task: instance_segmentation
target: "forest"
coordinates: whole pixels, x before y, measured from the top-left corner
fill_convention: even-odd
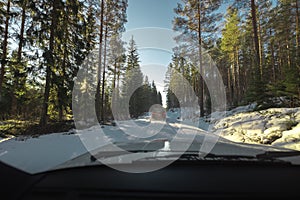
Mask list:
[[[130,115],[135,118],[147,111],[152,104],[163,104],[162,95],[157,89],[155,83],[143,75],[140,68],[139,51],[133,37],[128,45],[122,41],[121,36],[126,30],[128,0],[0,0],[0,105],[0,134],[25,134],[32,131],[49,132],[55,125],[54,131],[64,131],[64,126],[73,120],[72,103],[72,93],[75,79],[80,67],[91,52],[97,49],[98,55],[97,69],[91,73],[96,75],[97,81],[93,83],[96,93],[94,97],[96,114],[99,122],[108,123],[113,120],[111,108],[112,94],[115,89],[120,90],[121,96],[126,96],[126,85],[130,85],[132,81],[137,81],[141,86],[130,99]],[[175,38],[178,44],[174,51],[173,59],[168,68],[180,72],[190,83],[199,99],[200,113],[202,117],[210,114],[210,96],[205,82],[200,74],[205,74],[209,67],[202,62],[204,54],[201,49],[205,49],[205,54],[209,54],[222,76],[226,91],[228,109],[254,102],[258,103],[258,110],[273,107],[300,107],[300,59],[299,0],[181,0],[174,9],[173,29],[183,34]],[[167,109],[179,107],[180,103],[172,91],[178,82],[170,80],[166,81],[167,101]],[[201,48],[197,55],[192,55],[195,47],[184,42],[184,35],[190,35]],[[198,55],[200,62],[196,65],[191,59]],[[115,46],[122,56],[114,57]]]
[[[189,34],[197,40],[206,53],[202,52],[198,50],[203,57],[208,54],[214,62],[221,74],[226,88],[227,104],[228,109],[255,102],[259,105],[257,109],[264,109],[272,107],[297,107],[300,103],[300,53],[299,44],[300,40],[299,25],[299,0],[261,1],[244,1],[238,0],[234,1],[222,1],[218,0],[206,1],[183,0],[174,10],[178,16],[173,20],[174,30],[183,32],[183,35]],[[189,80],[199,98],[199,104],[202,116],[206,115],[210,113],[210,97],[205,83],[203,79],[199,74],[199,68],[203,74],[207,74],[209,70],[207,64],[200,62],[196,66],[191,57],[194,52],[186,42],[184,37],[178,37],[177,40],[180,45],[174,49],[173,61],[168,68],[175,69],[182,73],[185,78]],[[168,107],[178,107],[178,101],[170,89],[168,92]],[[225,14],[218,12],[224,2],[228,4]],[[176,89],[175,82],[170,86]],[[221,29],[221,35],[216,33]],[[220,19],[222,25],[220,28]]]

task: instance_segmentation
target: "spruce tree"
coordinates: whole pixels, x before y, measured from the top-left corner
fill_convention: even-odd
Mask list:
[[[123,90],[122,94],[124,101],[125,102],[129,102],[129,109],[130,114],[132,118],[136,118],[143,113],[142,90],[143,79],[143,75],[140,68],[139,62],[139,56],[136,44],[133,37],[132,37],[129,43],[129,45],[127,57],[127,63],[125,75],[123,83]],[[128,106],[128,105],[124,105],[124,106]]]
[[[224,28],[222,32],[221,45],[221,49],[227,57],[229,61],[227,66],[228,70],[231,73],[228,73],[228,86],[230,95],[228,96],[232,97],[228,100],[231,102],[236,106],[238,104],[241,94],[241,90],[240,83],[241,85],[240,76],[241,71],[240,68],[240,47],[241,31],[239,25],[240,24],[237,9],[232,8],[228,8],[227,12],[226,23]]]

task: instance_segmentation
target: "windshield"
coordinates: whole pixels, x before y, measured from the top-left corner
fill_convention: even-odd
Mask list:
[[[98,152],[132,152],[131,160],[150,157],[141,153],[156,152],[152,157],[158,156],[157,152],[175,152],[178,157],[188,152],[197,152],[204,157],[211,153],[241,156],[255,155],[270,151],[300,151],[300,33],[299,0],[244,0],[75,0],[0,0],[0,7],[0,147],[0,161],[30,172],[47,171],[88,152],[104,164],[116,164],[114,160],[104,161]]]

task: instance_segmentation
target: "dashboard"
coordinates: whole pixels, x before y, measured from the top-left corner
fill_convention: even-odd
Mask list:
[[[117,199],[192,199],[212,199],[277,198],[300,198],[299,188],[300,172],[299,167],[287,164],[277,163],[233,162],[211,162],[203,161],[187,162],[177,161],[165,168],[155,172],[140,174],[131,174],[117,171],[104,165],[57,170],[33,175],[27,174],[0,162],[1,186],[1,194],[6,197],[2,199],[16,199],[33,200],[50,199],[61,200],[70,199],[74,200]],[[142,162],[140,166],[152,164],[150,162]]]

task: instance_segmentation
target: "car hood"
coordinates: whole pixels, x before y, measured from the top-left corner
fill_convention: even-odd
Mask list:
[[[199,155],[204,157],[207,155],[215,155],[220,157],[225,156],[239,157],[243,158],[248,157],[255,157],[259,155],[263,155],[269,152],[276,153],[276,152],[283,153],[290,153],[291,150],[282,148],[263,145],[251,144],[245,144],[232,142],[223,138],[219,138],[218,142],[214,146],[210,152],[199,152],[203,141],[203,137],[197,137],[186,151],[173,151],[170,148],[170,142],[166,139],[159,139],[148,141],[144,141],[129,143],[122,143],[114,144],[125,151],[117,152],[111,151],[111,145],[104,146],[91,152],[86,153],[55,167],[54,169],[60,169],[78,167],[98,165],[102,165],[102,159],[99,157],[103,157],[106,165],[132,164],[134,162],[148,158],[156,158],[151,160],[153,161],[177,160],[178,155],[191,154],[199,153]],[[296,152],[297,156],[277,156],[276,159],[283,161],[289,162],[294,165],[300,165],[300,152]],[[184,144],[184,140],[175,142],[178,150],[180,145]]]
[[[67,136],[63,133],[43,136],[26,140],[20,139],[11,139],[0,144],[0,161],[11,166],[31,174],[39,173],[55,169],[95,165],[102,164],[98,162],[91,162],[91,155],[100,152],[110,151],[110,146],[105,144],[92,151],[88,151],[85,147],[77,134],[72,134]],[[232,142],[221,137],[219,137],[216,143],[209,153],[217,155],[228,155],[251,156],[255,156],[270,151],[287,152],[291,150],[261,145],[243,144]],[[115,142],[114,145],[116,145],[123,150],[138,153],[150,153],[150,156],[157,156],[161,157],[173,153],[168,149],[166,149],[166,142],[170,140],[166,138],[160,138],[152,140],[141,140],[133,142]],[[204,135],[198,135],[190,146],[186,151],[195,152],[199,152],[205,137]],[[121,156],[117,151],[115,155],[118,159],[111,159],[110,164],[124,164],[124,162],[129,163],[140,158],[136,156],[127,160],[128,155]],[[296,165],[300,165],[300,157],[298,156],[282,158],[289,161]],[[180,145],[185,145],[186,141],[182,140],[176,143],[178,153],[182,154],[185,152],[180,152]],[[109,156],[112,158],[115,156]]]

